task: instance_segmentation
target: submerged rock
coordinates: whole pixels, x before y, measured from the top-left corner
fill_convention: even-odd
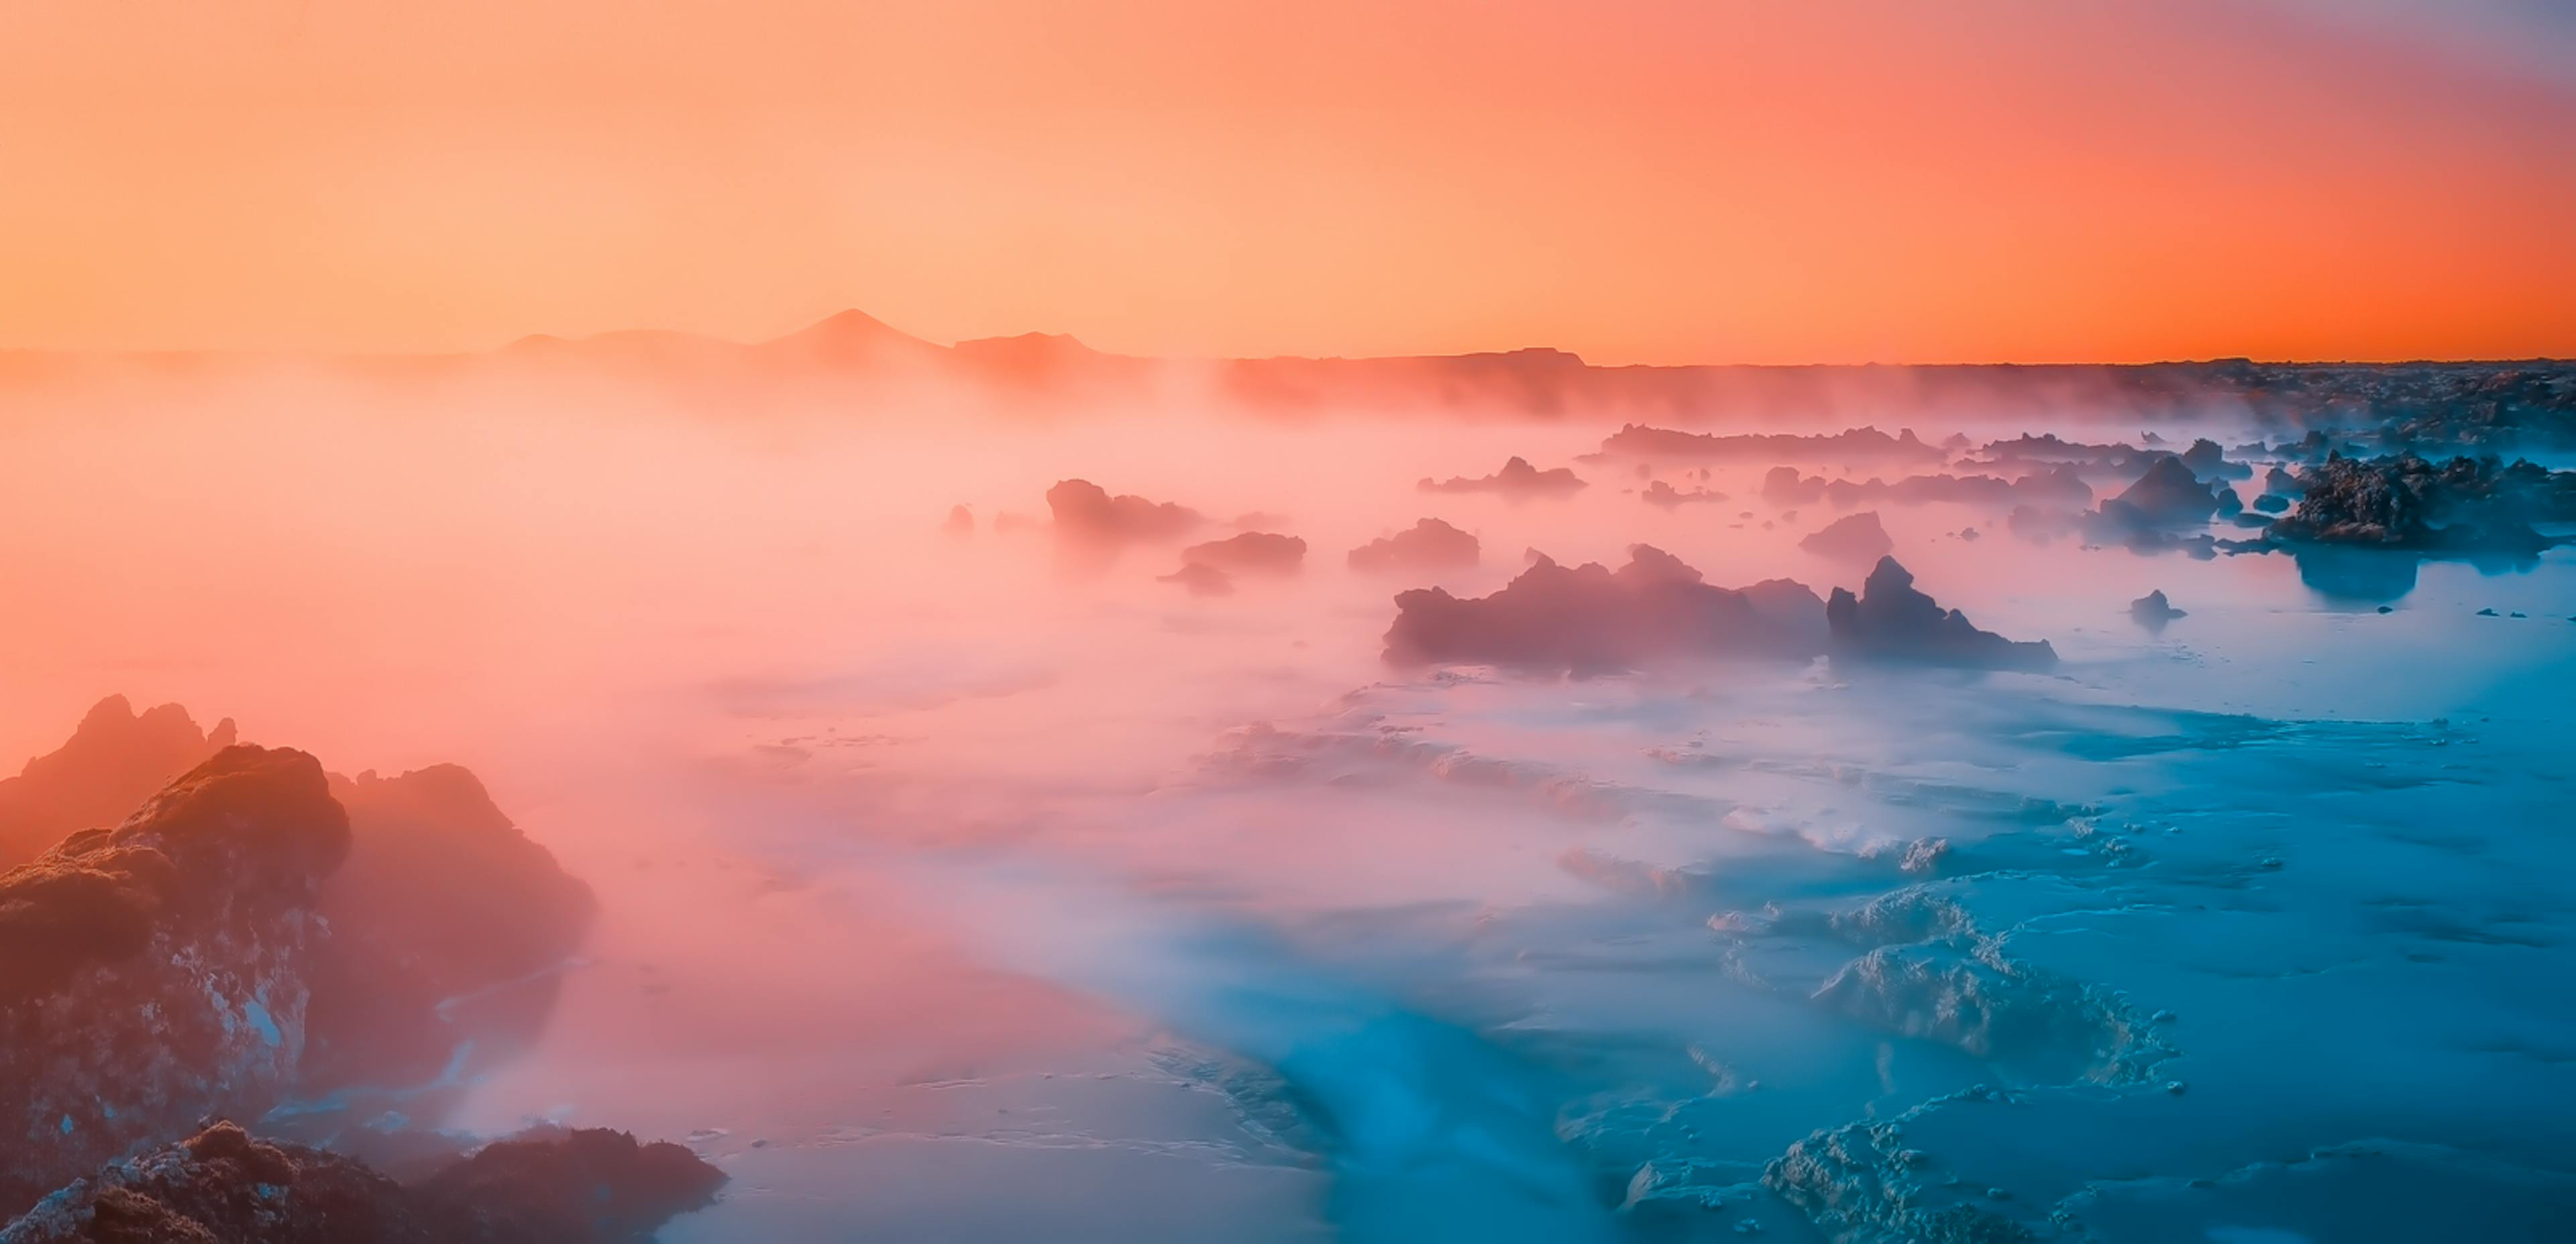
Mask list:
[[[1821,604],[1811,590],[1789,580],[1770,580],[1738,591],[1707,585],[1698,571],[1650,545],[1631,545],[1629,562],[1615,572],[1595,562],[1568,569],[1541,555],[1503,589],[1483,598],[1458,598],[1439,588],[1410,590],[1397,596],[1397,616],[1386,636],[1385,659],[1397,665],[1466,662],[1584,674],[1630,669],[1661,659],[1739,655],[1805,657],[1823,651]]]
[[[260,1115],[288,1093],[304,1050],[317,899],[323,882],[350,850],[350,826],[317,760],[301,752],[233,745],[187,772],[113,829],[84,830],[0,878],[0,1121],[11,1141],[0,1149],[0,1204],[16,1205],[135,1147],[180,1135],[208,1114]]]
[[[1835,656],[1996,669],[2043,669],[2053,666],[2058,658],[2047,641],[2017,642],[1974,627],[1959,610],[1943,610],[1932,598],[1913,587],[1913,576],[1891,557],[1882,557],[1870,574],[1859,597],[1840,587],[1833,591],[1825,610]]]
[[[661,1142],[639,1145],[631,1135],[597,1128],[494,1143],[411,1186],[399,1184],[352,1158],[300,1146],[255,1140],[235,1124],[221,1121],[180,1142],[113,1163],[52,1193],[0,1233],[0,1244],[406,1244],[630,1244],[648,1239],[671,1217],[712,1203],[726,1176],[680,1146]]]

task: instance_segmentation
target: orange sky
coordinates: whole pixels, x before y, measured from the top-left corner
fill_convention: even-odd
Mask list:
[[[2576,355],[2576,24],[2511,0],[2260,0],[2145,4],[1426,0],[833,3],[829,0],[16,0],[0,8],[0,346],[477,349],[520,335],[660,326],[759,338],[854,305],[935,340],[1042,329],[1141,354],[1358,354],[1560,345],[1599,361],[1895,361]]]

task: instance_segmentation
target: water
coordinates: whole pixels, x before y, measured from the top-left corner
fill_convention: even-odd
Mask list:
[[[1757,464],[1655,476],[1731,499],[1655,509],[1626,464],[1578,462],[1614,424],[1462,426],[1345,415],[1287,424],[1179,410],[1034,422],[929,406],[710,413],[632,391],[385,387],[277,378],[104,386],[13,412],[0,474],[0,755],[45,751],[103,693],[239,719],[246,740],[306,747],[343,772],[461,762],[603,898],[602,922],[539,1048],[483,1077],[447,1125],[498,1134],[538,1117],[686,1139],[734,1176],[725,1202],[667,1229],[664,1239],[1579,1239],[1817,1238],[1760,1173],[1814,1129],[1896,1122],[1830,1208],[1875,1224],[1863,1186],[1896,1174],[2006,1218],[2061,1215],[2108,1240],[2521,1239],[2576,1214],[2576,912],[2564,742],[2576,672],[2576,552],[2509,569],[2438,561],[2336,576],[2273,554],[2195,559],[2022,541],[1972,506],[1878,507],[1917,583],[1985,628],[2057,647],[2050,675],[1721,663],[1579,680],[1388,669],[1377,654],[1397,590],[1436,581],[1464,595],[1498,588],[1532,548],[1573,563],[1651,542],[1729,586],[1786,574],[1821,590],[1862,576],[1795,547],[1838,511],[1763,504]],[[1172,545],[1071,557],[1043,527],[995,530],[1068,476],[1229,518],[1260,510],[1310,545],[1304,573],[1204,599],[1167,583]],[[1428,515],[1479,533],[1484,565],[1440,576],[1350,574],[1346,550]],[[1564,501],[1418,493],[1418,477],[1486,474],[1514,453],[1592,481]],[[2125,607],[2154,588],[2189,615],[2151,633]],[[939,530],[955,503],[974,509],[971,536]]]

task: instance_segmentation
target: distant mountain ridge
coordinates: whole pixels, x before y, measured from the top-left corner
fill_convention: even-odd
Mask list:
[[[1006,400],[1138,398],[1180,384],[1196,395],[1264,413],[1361,409],[1511,418],[1622,417],[1689,425],[1772,418],[1865,420],[1898,410],[1998,417],[2083,414],[2147,419],[2239,414],[2296,427],[2337,415],[2377,421],[2432,411],[2498,425],[2576,423],[2576,362],[2258,363],[2243,359],[2135,364],[1772,365],[1768,364],[1598,365],[1553,348],[1422,356],[1158,359],[1104,352],[1068,335],[1035,333],[935,344],[858,310],[845,310],[784,336],[747,344],[670,330],[627,330],[576,338],[535,335],[478,353],[307,357],[301,363],[396,379],[536,371],[619,377],[721,392],[754,391],[769,383],[967,384]],[[117,356],[0,351],[0,391],[124,364],[177,375],[210,372],[280,356],[168,353]]]

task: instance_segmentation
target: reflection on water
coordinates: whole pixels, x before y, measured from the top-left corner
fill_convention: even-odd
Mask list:
[[[1494,590],[1536,549],[1570,564],[1653,543],[1726,586],[1790,576],[1822,591],[1866,572],[1798,548],[1841,510],[1760,501],[1765,462],[1650,472],[1581,460],[1609,427],[1239,422],[1187,414],[1008,425],[926,409],[709,420],[632,397],[468,393],[415,402],[313,386],[174,395],[26,418],[0,471],[2,751],[40,752],[104,692],[239,719],[246,739],[310,747],[347,771],[461,762],[601,896],[602,920],[537,1047],[473,1080],[445,1124],[494,1133],[539,1116],[688,1139],[735,1175],[729,1198],[666,1239],[1697,1239],[1751,1224],[1795,1240],[1826,1207],[1872,1224],[1894,1211],[1852,1190],[1916,1179],[1929,1203],[2042,1221],[2056,1207],[2116,1239],[2153,1239],[2178,1220],[2312,1231],[2317,1204],[2366,1202],[2414,1230],[2513,1239],[2516,1208],[2561,1206],[2576,1159],[2570,960],[2563,736],[2576,640],[2576,559],[2563,549],[2508,568],[2353,552],[2175,558],[2009,538],[2005,514],[1957,503],[1876,506],[1898,557],[1942,603],[2065,659],[2050,675],[1715,664],[1575,680],[1389,671],[1377,654],[1399,589]],[[1068,547],[1047,523],[1047,488],[1072,477],[1202,515],[1187,536]],[[1158,579],[1244,516],[1308,543],[1303,569],[1204,597]],[[1480,564],[1406,575],[1353,572],[1344,554],[1429,516],[1478,536]],[[1512,455],[1589,481],[1570,496],[1422,492],[1416,480],[1482,476]],[[2256,1165],[2381,1139],[2395,1156],[2316,1159],[2307,1185]],[[2184,613],[2156,631],[2132,623],[2127,603],[2159,589]],[[1651,505],[1652,480],[1737,501]]]

